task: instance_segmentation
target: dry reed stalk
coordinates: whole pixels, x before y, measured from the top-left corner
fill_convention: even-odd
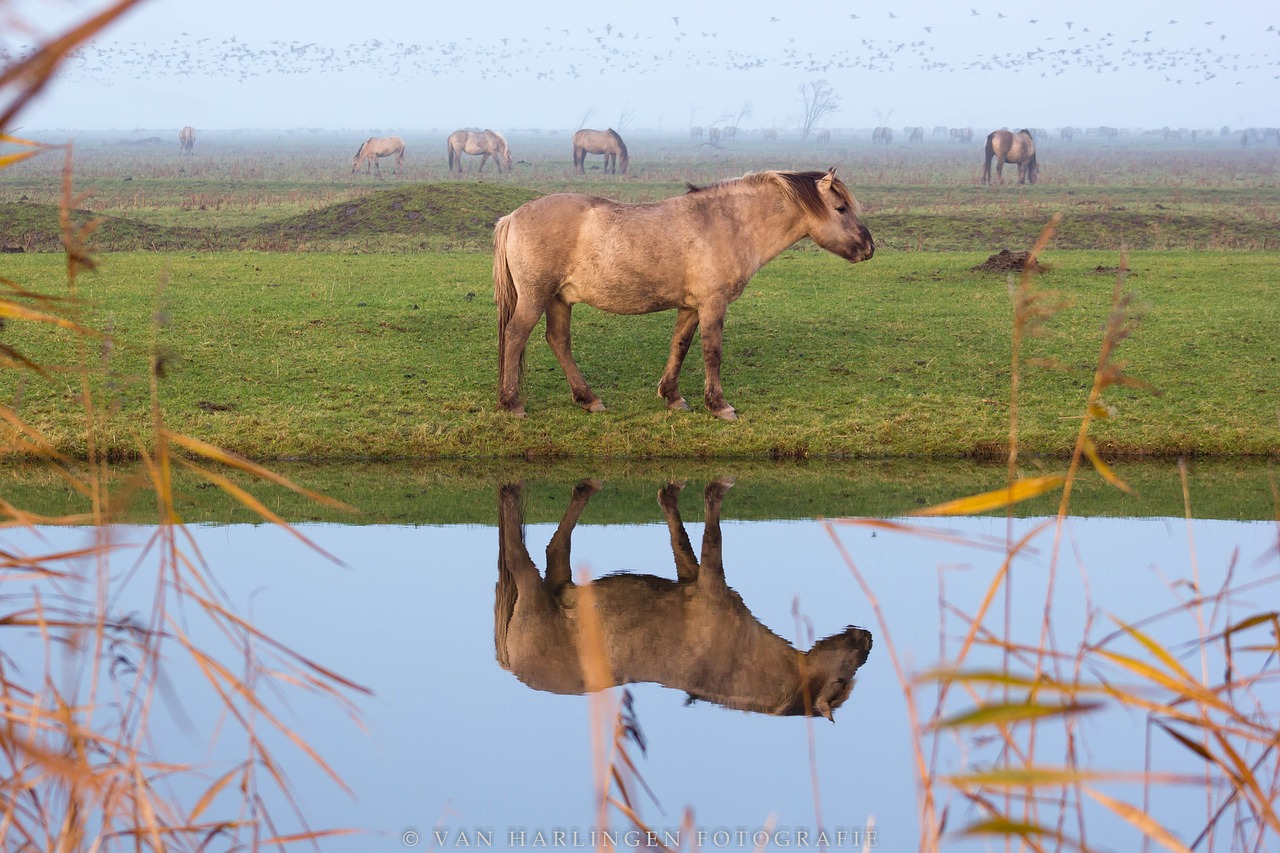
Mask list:
[[[249,850],[317,842],[348,830],[311,830],[281,764],[264,740],[267,732],[292,744],[343,788],[338,776],[262,697],[285,686],[331,700],[358,717],[349,695],[368,692],[266,635],[234,611],[175,510],[171,471],[175,462],[192,468],[268,521],[280,521],[243,487],[171,449],[281,485],[331,505],[336,504],[269,471],[205,443],[166,430],[159,415],[158,386],[164,375],[164,357],[153,355],[150,375],[153,417],[149,436],[138,436],[144,471],[112,492],[112,472],[96,441],[100,407],[94,385],[111,363],[112,339],[79,318],[78,275],[95,264],[87,242],[96,225],[73,223],[70,212],[83,201],[72,190],[72,149],[12,137],[4,131],[23,106],[42,89],[64,57],[138,1],[122,0],[41,47],[33,56],[0,69],[0,92],[15,92],[0,114],[0,140],[27,149],[0,158],[0,169],[44,152],[63,152],[60,218],[66,257],[67,297],[52,297],[28,291],[15,282],[0,279],[0,319],[47,324],[72,336],[89,457],[81,464],[60,455],[13,407],[0,405],[0,452],[24,452],[41,459],[85,498],[90,511],[54,519],[42,518],[0,501],[7,527],[91,523],[94,541],[82,548],[27,555],[5,544],[0,550],[0,632],[34,632],[40,669],[24,673],[0,652],[0,848],[49,851],[109,849],[120,843],[151,850],[207,849],[211,843]],[[198,672],[245,744],[246,755],[209,782],[202,765],[153,754],[151,721],[157,692],[174,663],[175,649]],[[113,577],[110,560],[120,550],[109,525],[124,503],[143,495],[154,495],[158,522],[136,565],[121,578]],[[144,559],[153,575],[152,609],[143,621],[116,615],[116,598],[124,587],[145,577]],[[8,346],[0,346],[0,366],[45,378],[52,372]],[[204,648],[203,630],[222,636],[239,655],[241,671]],[[266,801],[271,788],[292,808],[298,831],[281,830]],[[178,777],[203,788],[191,803],[174,792]]]
[[[966,614],[943,598],[942,611],[959,617],[968,627],[940,669],[911,676],[904,670],[883,613],[865,577],[837,536],[836,524],[857,524],[947,540],[948,534],[877,520],[840,520],[826,525],[842,557],[873,607],[905,697],[921,791],[921,850],[940,850],[944,835],[992,836],[1027,849],[1091,849],[1086,807],[1092,804],[1131,826],[1145,841],[1169,850],[1214,849],[1269,850],[1280,840],[1280,822],[1275,805],[1280,794],[1280,756],[1274,688],[1280,677],[1280,612],[1266,610],[1233,620],[1228,604],[1247,591],[1274,586],[1277,576],[1236,584],[1232,565],[1217,593],[1203,592],[1189,526],[1193,597],[1146,621],[1159,622],[1190,615],[1201,667],[1197,678],[1139,625],[1124,625],[1099,640],[1091,640],[1095,625],[1087,592],[1083,639],[1072,652],[1057,651],[1052,633],[1054,588],[1072,487],[1086,458],[1104,480],[1125,492],[1129,487],[1106,465],[1088,433],[1092,420],[1113,415],[1102,394],[1115,385],[1146,387],[1128,376],[1114,354],[1136,327],[1139,315],[1124,285],[1127,264],[1123,259],[1069,467],[1065,474],[1026,479],[1017,476],[1017,418],[1022,338],[1063,306],[1051,304],[1052,295],[1035,291],[1026,275],[1013,293],[1015,308],[1008,477],[1005,489],[955,500],[916,514],[925,515],[971,514],[1003,508],[1029,497],[1061,489],[1058,513],[1013,541],[1011,516],[1004,557],[974,612]],[[1200,776],[1153,771],[1149,752],[1142,771],[1088,770],[1081,764],[1078,720],[1103,709],[1132,709],[1148,715],[1148,730],[1204,762]],[[1037,642],[1018,643],[1009,616],[1012,598],[1009,588],[1013,562],[1052,526],[1054,532]],[[1208,805],[1204,830],[1190,846],[1148,813],[1154,790],[1191,784],[1204,788]],[[978,755],[985,741],[999,746],[991,769],[939,775],[936,770],[941,737],[965,736]],[[956,831],[947,826],[951,805],[940,807],[946,788],[957,793],[977,817]],[[1062,751],[1062,763],[1046,763],[1037,756],[1048,724],[1060,726],[1054,741]],[[1142,786],[1142,806],[1137,806],[1102,789],[1126,781]],[[975,667],[968,659],[980,645],[1000,656],[998,669]],[[1003,590],[1006,610],[1002,632],[987,627],[991,606]],[[918,693],[927,686],[936,690],[932,715],[922,723]],[[1214,680],[1209,649],[1220,646],[1227,674]],[[957,709],[949,694],[952,687],[960,687],[969,707]],[[933,758],[926,763],[921,745],[926,737],[933,738]],[[1238,638],[1268,631],[1267,638],[1243,646]],[[1190,524],[1190,502],[1183,465],[1185,513]],[[975,536],[966,546],[986,549],[990,543]],[[1280,562],[1280,546],[1263,558]],[[1253,671],[1241,676],[1247,659]]]

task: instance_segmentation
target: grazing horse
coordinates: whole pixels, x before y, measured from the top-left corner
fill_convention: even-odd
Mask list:
[[[180,154],[193,155],[193,148],[195,135],[194,130],[191,126],[184,126],[180,131],[179,135],[180,147]]]
[[[700,139],[703,135],[703,128],[700,126],[691,126],[690,131],[691,138]]]
[[[707,410],[723,419],[734,420],[735,410],[725,399],[720,378],[724,319],[728,305],[741,295],[751,277],[767,262],[806,235],[819,246],[854,263],[871,258],[875,249],[870,233],[858,220],[859,205],[832,168],[826,172],[759,172],[704,187],[693,187],[684,195],[652,203],[624,203],[582,194],[552,194],[529,202],[497,221],[493,270],[499,334],[499,405],[514,414],[524,416],[519,385],[525,346],[534,327],[545,312],[547,340],[566,375],[574,401],[592,413],[606,408],[587,384],[570,353],[570,313],[579,301],[612,313],[641,314],[674,309],[678,311],[669,357],[657,390],[669,409],[688,409],[678,389],[679,372],[696,330],[701,329],[705,374],[704,400]]]
[[[991,184],[991,161],[994,156],[997,163],[996,171],[999,182],[1003,184],[1002,168],[1007,161],[1018,165],[1019,185],[1028,182],[1035,185],[1038,174],[1038,167],[1034,141],[1031,132],[1023,128],[1015,134],[1006,130],[993,131],[987,138],[985,148],[985,157],[982,184]]]
[[[455,171],[459,174],[463,174],[462,154],[481,155],[482,157],[478,171],[482,172],[484,165],[491,156],[497,165],[498,171],[512,171],[512,158],[505,138],[497,132],[487,129],[483,131],[457,130],[447,138],[447,147],[449,172]]]
[[[370,165],[380,174],[380,159],[394,155],[396,158],[394,166],[397,173],[404,159],[405,144],[401,138],[396,136],[389,137],[371,137],[362,144],[352,159],[352,174],[356,173],[363,164],[367,175],[370,171]]]
[[[708,143],[714,147],[719,146],[721,139],[721,132],[719,128],[714,127],[710,127],[708,131]]]
[[[950,136],[953,141],[961,143],[968,143],[972,141],[973,132],[971,128],[952,128],[950,131]]]
[[[829,144],[831,140],[831,131],[828,129],[822,129],[816,135],[816,140],[818,143]]]
[[[622,174],[626,174],[629,162],[628,150],[620,135],[610,128],[603,131],[587,129],[578,130],[573,136],[573,157],[575,173],[585,175],[585,159],[588,154],[601,154],[605,157],[604,172],[618,174],[620,161]]]
[[[877,127],[873,130],[872,139],[873,143],[887,145],[892,143],[893,135],[892,129],[885,126]]]
[[[924,128],[921,126],[917,126],[912,128],[908,128],[908,142],[924,142]]]
[[[776,128],[767,128],[762,131],[762,139],[772,141],[776,141],[778,137]]]
[[[576,485],[570,502],[546,550],[545,578],[534,563],[524,542],[520,484],[500,486],[498,568],[494,613],[495,650],[499,664],[522,682],[535,690],[570,695],[631,683],[652,682],[685,692],[691,700],[710,701],[727,708],[771,715],[805,715],[833,720],[833,713],[850,695],[857,670],[867,661],[873,642],[870,632],[852,625],[801,652],[761,623],[726,583],[722,558],[721,503],[733,481],[725,479],[709,482],[704,493],[705,521],[699,558],[693,549],[679,513],[678,498],[682,484],[668,483],[658,494],[675,560],[677,580],[636,573],[611,574],[578,586],[573,580],[570,561],[572,532],[600,482],[586,481]],[[601,656],[608,667],[593,678],[585,674],[583,620],[586,609],[598,619]]]

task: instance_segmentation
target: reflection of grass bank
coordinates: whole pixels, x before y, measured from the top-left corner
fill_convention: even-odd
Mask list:
[[[561,371],[537,331],[528,350],[525,388],[530,417],[522,421],[495,413],[496,339],[488,255],[472,253],[369,255],[220,253],[107,255],[98,273],[81,279],[91,324],[111,330],[117,342],[96,387],[108,402],[100,439],[112,454],[135,454],[134,425],[149,417],[146,377],[157,286],[162,281],[160,345],[167,354],[159,401],[167,424],[253,458],[624,457],[1002,457],[1007,438],[1009,296],[1003,275],[971,271],[988,253],[882,253],[858,268],[802,248],[785,254],[762,271],[728,315],[724,369],[726,392],[744,420],[727,426],[701,412],[668,414],[654,395],[671,332],[672,314],[620,317],[581,307],[575,312],[574,345],[580,366],[610,409],[590,418],[571,403]],[[1274,386],[1276,309],[1272,285],[1280,260],[1272,253],[1133,253],[1129,283],[1148,305],[1141,334],[1125,348],[1130,373],[1164,394],[1115,387],[1106,396],[1119,415],[1091,433],[1106,454],[1275,454],[1280,445]],[[1072,302],[1027,346],[1024,358],[1054,360],[1062,369],[1029,369],[1020,385],[1022,453],[1064,455],[1072,444],[1119,258],[1107,252],[1048,252],[1044,283]],[[55,374],[51,381],[23,383],[17,413],[66,453],[85,453],[73,382]],[[63,259],[30,254],[8,256],[6,274],[42,292],[60,292]],[[14,325],[4,339],[45,365],[72,361],[65,339],[47,330]],[[682,385],[692,401],[703,379],[696,347],[686,364]]]
[[[731,475],[739,482],[726,518],[741,520],[898,516],[963,495],[1000,487],[1004,473],[1003,466],[963,461],[882,460],[854,462],[734,462],[564,462],[541,464],[506,461],[495,462],[279,464],[272,467],[295,482],[359,508],[358,515],[329,509],[284,488],[254,484],[246,477],[227,475],[251,490],[271,511],[291,522],[318,521],[354,524],[495,524],[494,494],[497,482],[524,481],[525,518],[532,523],[556,522],[563,511],[563,495],[583,478],[599,478],[606,483],[583,523],[600,524],[662,520],[655,503],[656,490],[669,479],[688,480],[696,486],[716,476]],[[1137,493],[1127,496],[1086,472],[1072,494],[1072,513],[1084,516],[1178,517],[1182,514],[1182,493],[1175,462],[1142,461],[1123,464],[1119,472]],[[1201,460],[1189,466],[1194,517],[1248,520],[1274,519],[1270,465]],[[0,498],[43,516],[60,516],[85,511],[84,501],[49,469],[31,466],[10,466],[0,470],[6,485]],[[196,523],[254,523],[260,519],[237,501],[179,470],[174,472],[175,506],[185,521]],[[1048,495],[1016,505],[1017,515],[1044,516],[1057,512],[1056,496]],[[154,522],[154,511],[134,505],[120,520],[137,523]],[[701,505],[693,501],[686,510],[690,520],[700,520]],[[1032,460],[1025,467],[1033,475],[1043,464]]]

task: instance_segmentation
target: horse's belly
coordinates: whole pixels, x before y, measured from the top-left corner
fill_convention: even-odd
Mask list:
[[[559,295],[562,300],[571,305],[585,303],[601,310],[619,314],[643,314],[673,309],[680,306],[679,297],[650,285],[621,284],[609,281],[584,283],[571,279],[560,288]]]

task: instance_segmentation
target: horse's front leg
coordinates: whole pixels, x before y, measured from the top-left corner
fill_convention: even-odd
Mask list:
[[[482,157],[478,171],[478,172],[482,172],[486,162],[489,156],[487,152],[486,153],[482,153]]]
[[[720,374],[723,348],[723,333],[726,305],[722,304],[717,306],[702,309],[699,316],[705,369],[704,400],[706,408],[717,417],[726,420],[734,420],[738,417],[733,407],[727,403],[723,393]]]
[[[572,306],[559,299],[553,299],[547,308],[546,315],[546,340],[557,358],[567,378],[574,400],[589,412],[595,413],[605,411],[605,406],[587,384],[572,356],[570,326]]]
[[[677,320],[671,343],[670,353],[658,387],[658,394],[664,399],[669,410],[679,409],[687,411],[690,407],[678,391],[678,380],[683,361],[691,345],[693,336],[699,325],[698,313],[693,309],[681,308],[678,312]]]

